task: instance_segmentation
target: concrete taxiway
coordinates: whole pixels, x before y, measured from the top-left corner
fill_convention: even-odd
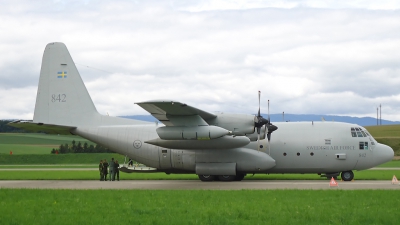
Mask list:
[[[46,180],[42,181],[30,180],[15,180],[13,181],[0,181],[0,188],[37,189],[131,189],[154,190],[240,190],[245,189],[252,190],[275,189],[332,189],[350,190],[367,189],[387,189],[400,190],[400,185],[396,184],[391,184],[391,181],[358,181],[344,182],[338,181],[338,187],[329,187],[329,180],[323,181],[303,181],[298,180],[292,181],[282,181],[270,180],[266,181],[252,180],[246,180],[239,182],[203,182],[196,180],[154,180],[146,181],[142,180],[136,181],[116,181],[112,182],[108,181],[56,181]]]

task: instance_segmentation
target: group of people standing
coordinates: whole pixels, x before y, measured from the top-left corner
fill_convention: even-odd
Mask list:
[[[110,174],[109,179],[110,181],[114,181],[116,175],[118,182],[119,180],[119,166],[118,160],[115,160],[115,162],[113,157],[110,162],[109,164],[106,159],[102,160],[100,160],[99,168],[100,176],[100,181],[107,181],[107,177],[108,173]]]

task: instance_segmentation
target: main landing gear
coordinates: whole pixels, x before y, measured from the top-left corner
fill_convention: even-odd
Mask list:
[[[198,175],[199,179],[202,181],[207,182],[216,180],[216,181],[220,180],[218,181],[239,181],[243,180],[246,174],[239,174],[235,175]]]
[[[345,171],[341,173],[341,177],[343,181],[349,181],[353,180],[354,176],[354,173],[351,171]]]

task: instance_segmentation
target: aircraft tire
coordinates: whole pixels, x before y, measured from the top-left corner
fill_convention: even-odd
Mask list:
[[[214,180],[215,178],[215,176],[211,175],[198,175],[199,179],[204,182],[209,182]]]
[[[246,174],[237,174],[235,180],[236,181],[242,181],[244,178]]]
[[[219,175],[218,177],[220,181],[234,181],[236,177],[237,176],[231,175]]]
[[[344,171],[341,173],[341,177],[343,181],[349,181],[353,180],[354,176],[354,173],[351,171]]]

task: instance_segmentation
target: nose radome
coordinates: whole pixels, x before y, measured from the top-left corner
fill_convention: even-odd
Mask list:
[[[382,144],[378,144],[377,148],[373,151],[375,152],[374,155],[375,156],[377,165],[379,165],[383,163],[385,163],[389,161],[393,160],[394,154],[394,153],[393,149],[389,146]]]

